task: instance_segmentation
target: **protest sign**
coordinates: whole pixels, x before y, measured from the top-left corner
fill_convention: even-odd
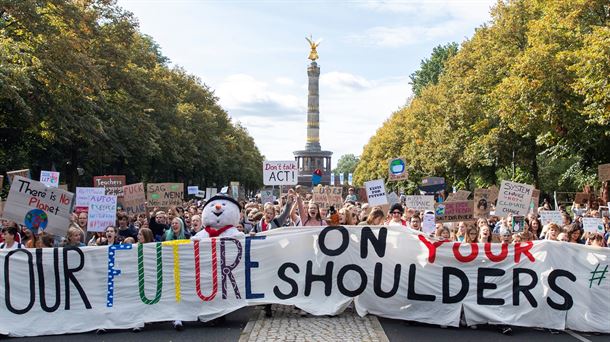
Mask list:
[[[601,218],[583,217],[583,228],[585,232],[599,233],[603,235],[605,232],[603,221]]]
[[[519,233],[523,231],[526,223],[525,218],[526,217],[522,216],[514,215],[516,216],[512,216],[511,229],[513,233]]]
[[[235,181],[231,181],[230,184],[230,191],[231,195],[234,199],[238,199],[239,197],[239,189],[240,183]]]
[[[198,190],[198,193],[194,196],[201,199],[207,198],[206,197],[206,191],[202,190]]]
[[[610,180],[610,163],[608,164],[604,164],[598,165],[598,177],[600,182],[604,182],[605,181]]]
[[[608,206],[600,206],[598,210],[599,212],[599,217],[601,218],[606,217],[610,217],[610,211]]]
[[[336,185],[335,182],[335,175],[336,174],[332,173],[330,175],[330,186],[334,186]]]
[[[149,183],[147,186],[147,197],[148,207],[152,207],[167,208],[174,205],[178,206],[182,205],[184,196],[184,183]]]
[[[272,190],[261,190],[261,204],[272,203],[273,203],[275,199]]]
[[[442,177],[426,177],[424,178],[423,178],[420,186],[419,187],[420,190],[429,193],[437,193],[444,190],[445,186],[445,179]]]
[[[343,186],[345,182],[345,178],[344,173],[340,173],[339,176],[339,182],[341,186]]]
[[[210,199],[211,197],[215,196],[218,192],[217,193],[217,188],[209,187],[210,188],[206,188],[206,195],[205,199],[206,201]]]
[[[499,188],[495,185],[493,185],[488,188],[489,194],[489,203],[495,203],[498,198],[499,192]]]
[[[14,221],[32,230],[38,229],[52,234],[64,236],[70,223],[71,209],[74,194],[57,188],[49,188],[40,182],[32,180],[19,176],[14,176],[4,210],[3,217]]]
[[[581,206],[586,207],[593,198],[594,200],[594,194],[589,193],[585,192],[576,192],[574,202],[580,205]]]
[[[44,184],[49,187],[51,187],[58,188],[59,184],[59,172],[49,171],[41,171],[40,180],[40,182]]]
[[[147,322],[200,319],[208,321],[245,307],[266,304],[295,305],[313,315],[336,315],[352,302],[359,315],[370,313],[382,317],[458,327],[462,316],[467,325],[488,324],[534,327],[591,332],[610,333],[610,290],[610,283],[603,276],[610,259],[610,249],[542,240],[506,245],[435,242],[418,233],[399,227],[354,227],[314,227],[280,228],[252,237],[215,238],[198,241],[169,241],[157,243],[58,249],[20,250],[0,250],[0,276],[8,285],[0,293],[0,334],[19,336],[78,333],[99,329],[129,329]],[[38,281],[43,273],[46,282]]]
[[[455,201],[451,202],[436,203],[435,208],[436,222],[455,222],[473,220],[474,218],[474,214],[473,201]]]
[[[364,183],[367,195],[368,202],[370,206],[375,206],[388,204],[388,202],[386,194],[385,187],[383,179],[369,181]]]
[[[123,175],[109,175],[105,176],[97,176],[93,177],[93,187],[101,187],[106,189],[106,195],[116,196],[119,198],[123,198],[123,186],[126,185],[126,177]]]
[[[263,185],[296,185],[298,182],[298,167],[297,162],[293,160],[294,161],[264,161],[263,166]]]
[[[404,195],[405,201],[405,205],[407,209],[413,209],[421,212],[428,211],[434,211],[434,205],[435,203],[433,195]]]
[[[426,213],[423,215],[422,224],[422,230],[424,233],[429,235],[435,232],[435,214],[433,213]]]
[[[75,207],[88,207],[90,203],[91,196],[96,196],[105,195],[105,188],[85,187],[77,187],[76,192]]]
[[[388,174],[388,181],[398,181],[408,179],[408,174],[406,165],[406,159],[402,157],[397,158],[389,159]]]
[[[353,185],[353,173],[348,173],[348,185],[351,186]]]
[[[536,214],[538,213],[538,207],[540,194],[540,190],[536,189],[534,189],[532,193],[532,199],[531,197],[529,212]]]
[[[387,194],[388,204],[391,205],[395,204],[396,203],[400,203],[400,199],[398,195],[394,192],[391,192]]]
[[[4,207],[6,202],[4,200],[0,200],[0,218],[4,218],[3,214],[4,212]]]
[[[124,196],[121,201],[123,208],[128,215],[133,215],[147,212],[146,203],[145,188],[143,183],[135,183],[123,187],[123,192]]]
[[[117,197],[115,196],[99,195],[101,196],[91,196],[88,211],[87,232],[104,232],[108,226],[116,226]]]
[[[7,175],[9,180],[9,184],[12,184],[13,181],[15,176],[20,176],[24,178],[30,179],[31,178],[30,171],[29,169],[21,169],[23,170],[19,170],[7,172]]]
[[[4,176],[2,175],[0,175],[0,191],[3,187]]]
[[[534,188],[532,185],[518,183],[510,181],[502,181],[499,193],[495,214],[498,216],[505,217],[509,214],[524,216],[527,215],[530,205],[532,195]]]
[[[563,217],[561,212],[559,211],[553,211],[543,210],[539,212],[541,224],[544,226],[550,223],[554,223],[560,226],[564,225],[563,224]]]
[[[342,187],[317,186],[312,189],[312,198],[313,202],[317,204],[321,208],[328,208],[333,205],[337,210],[341,208],[343,204]]]
[[[197,194],[199,190],[198,186],[188,186],[187,189],[187,194],[190,195],[195,195]]]
[[[475,189],[474,194],[474,218],[485,218],[489,217],[490,211],[490,193],[489,189]]]
[[[471,193],[470,191],[462,190],[458,190],[458,191],[454,193],[450,193],[445,202],[456,201],[466,201],[470,195]]]

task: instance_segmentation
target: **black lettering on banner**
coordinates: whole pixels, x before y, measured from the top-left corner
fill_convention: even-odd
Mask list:
[[[80,248],[76,247],[63,247],[63,264],[64,268],[65,290],[65,310],[70,310],[70,283],[73,283],[77,290],[87,309],[92,309],[91,305],[87,297],[85,292],[80,284],[74,274],[75,273],[83,269],[84,265],[84,254]],[[70,269],[68,263],[68,255],[69,251],[76,251],[79,256],[79,263],[76,268]]]
[[[486,277],[499,277],[504,275],[505,271],[501,269],[491,268],[478,268],[477,287],[477,304],[482,305],[503,305],[505,301],[501,298],[490,298],[484,297],[484,290],[489,289],[496,289],[498,284],[492,283],[487,283],[485,280]]]
[[[395,295],[398,289],[400,279],[401,271],[401,264],[396,264],[394,268],[394,279],[392,287],[390,291],[386,292],[382,289],[381,285],[383,274],[382,269],[383,271],[383,265],[381,262],[377,262],[375,266],[374,273],[374,291],[377,296],[381,298],[389,298]]]
[[[296,264],[292,263],[285,263],[280,266],[277,273],[279,278],[284,281],[288,283],[291,287],[291,291],[287,294],[281,292],[278,286],[274,286],[273,292],[278,299],[284,300],[295,297],[298,293],[298,286],[296,281],[286,275],[286,270],[289,268],[293,270],[297,274],[300,272],[299,268]]]
[[[530,269],[522,268],[515,268],[513,271],[513,306],[520,306],[520,292],[522,292],[532,307],[535,308],[537,307],[537,302],[534,297],[530,291],[537,285],[538,281],[538,277],[535,271]],[[520,280],[520,274],[526,274],[530,276],[531,281],[526,285],[521,285]]]
[[[353,264],[348,264],[341,268],[338,273],[337,278],[337,285],[340,292],[346,296],[351,297],[357,296],[363,292],[367,286],[368,280],[367,276],[364,270],[360,266]],[[345,276],[349,270],[357,272],[360,277],[360,284],[355,290],[351,290],[347,289],[344,283]]]
[[[559,304],[553,301],[551,297],[547,297],[547,302],[550,307],[554,309],[559,310],[566,311],[571,309],[573,305],[573,299],[571,295],[559,286],[558,287],[557,280],[560,277],[565,277],[573,282],[577,281],[575,275],[568,271],[559,269],[554,269],[556,270],[551,271],[548,277],[548,283],[551,290],[552,290],[564,298],[564,304]]]
[[[327,263],[325,273],[321,275],[316,275],[312,274],[313,270],[313,261],[307,261],[305,280],[305,290],[304,295],[308,297],[311,293],[312,283],[316,281],[320,281],[324,283],[325,289],[325,295],[330,296],[332,288],[332,273],[334,264],[332,261]]]
[[[20,315],[27,313],[33,307],[35,300],[35,287],[34,270],[32,260],[32,254],[28,250],[24,249],[16,249],[11,251],[6,255],[5,260],[4,268],[5,282],[5,301],[7,309],[12,313]],[[17,253],[25,253],[27,256],[27,260],[29,276],[29,286],[30,296],[28,305],[23,309],[17,309],[13,307],[11,302],[10,285],[10,270],[9,266],[10,262],[10,257]],[[24,292],[19,291],[20,296]]]
[[[442,273],[442,302],[445,304],[451,304],[461,302],[466,296],[469,290],[469,283],[468,278],[464,272],[457,268],[448,266],[443,268]],[[452,296],[450,292],[450,282],[451,276],[457,277],[461,281],[460,289],[457,294]]]
[[[349,236],[348,232],[346,228],[342,226],[328,226],[322,230],[319,236],[318,241],[319,246],[321,251],[326,255],[331,256],[337,256],[343,253],[347,248],[349,244]],[[341,236],[341,245],[337,249],[333,250],[327,248],[326,243],[326,238],[327,234],[332,231],[336,231],[340,232]]]
[[[45,290],[45,282],[43,262],[42,255],[44,250],[39,248],[40,249],[36,249],[36,261],[37,267],[39,288],[39,292],[41,307],[45,312],[54,312],[59,308],[60,304],[60,290],[59,263],[58,258],[59,260],[59,248],[53,248],[53,264],[55,287],[55,300],[54,304],[50,308],[47,304]]]
[[[368,255],[368,246],[367,242],[370,241],[377,255],[382,258],[384,257],[386,248],[387,228],[383,227],[379,229],[378,237],[375,236],[370,227],[366,227],[362,228],[361,233],[361,237],[360,254],[362,259],[366,259]]]
[[[436,296],[432,295],[420,294],[416,293],[415,288],[416,266],[415,264],[411,264],[409,269],[408,290],[408,294],[407,298],[409,299],[423,301],[435,301],[436,297]]]

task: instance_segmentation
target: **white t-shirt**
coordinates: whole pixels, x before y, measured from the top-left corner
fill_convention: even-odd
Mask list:
[[[0,249],[5,249],[10,250],[22,248],[22,245],[16,241],[14,241],[11,247],[7,247],[5,242],[1,243],[0,245]]]

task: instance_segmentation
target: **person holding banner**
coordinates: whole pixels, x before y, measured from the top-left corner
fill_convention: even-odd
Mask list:
[[[12,226],[8,226],[10,227],[5,227],[2,229],[2,233],[4,241],[4,242],[0,244],[0,249],[5,249],[9,250],[14,249],[19,249],[23,248],[22,244],[21,243],[16,241],[16,237],[18,232],[17,228]]]
[[[66,236],[66,240],[63,246],[64,247],[83,247],[87,246],[83,243],[83,233],[79,228],[75,227],[69,227]]]
[[[572,243],[576,243],[583,244],[585,242],[580,239],[582,235],[582,230],[579,224],[575,223],[571,224],[567,228],[566,234],[568,238],[568,242]]]
[[[138,233],[137,240],[137,242],[141,244],[153,242],[155,241],[154,238],[152,231],[148,228],[141,228]]]
[[[478,240],[479,233],[477,228],[471,225],[469,225],[467,229],[467,234],[466,234],[464,239],[464,243],[476,243],[480,242]]]
[[[389,212],[390,218],[385,222],[389,226],[407,226],[407,221],[402,218],[403,212],[404,214],[404,209],[400,203],[394,203],[391,207]]]
[[[117,233],[117,229],[113,226],[108,226],[105,231],[105,240],[104,240],[100,238],[100,240],[97,244],[98,246],[103,245],[107,245],[109,246],[114,245],[118,245],[121,243],[118,239]]]
[[[169,225],[167,223],[167,219],[166,215],[164,211],[158,211],[158,208],[154,208],[153,211],[154,216],[151,216],[149,222],[149,227],[153,232],[156,241],[161,241],[165,231],[169,229]]]
[[[371,225],[375,226],[378,225],[382,225],[385,218],[385,214],[384,214],[383,210],[377,207],[373,207],[372,210],[365,221],[359,223],[359,225],[366,225],[370,226]]]
[[[292,206],[294,202],[294,194],[289,195],[282,211],[280,215],[276,218],[276,212],[274,206],[270,203],[265,204],[264,209],[264,216],[262,220],[255,224],[253,228],[250,232],[250,234],[254,234],[281,227],[285,225],[290,213]]]
[[[301,220],[303,226],[326,226],[327,222],[323,218],[319,207],[317,203],[310,201],[307,207],[307,211],[304,210],[304,208],[299,207],[299,213]],[[305,219],[302,218],[305,216]]]
[[[178,217],[174,217],[171,222],[171,228],[166,231],[163,237],[163,241],[181,240],[190,239],[190,234],[186,231],[184,227],[184,223],[182,219]]]

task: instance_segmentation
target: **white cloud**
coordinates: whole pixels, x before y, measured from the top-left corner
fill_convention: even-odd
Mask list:
[[[451,18],[463,21],[472,21],[480,24],[489,19],[489,12],[491,7],[495,4],[496,0],[414,0],[410,1],[406,0],[395,1],[389,0],[371,0],[360,3],[364,8],[375,11],[415,15],[421,20],[435,20],[439,18]]]
[[[333,71],[334,72],[325,73],[320,76],[320,83],[322,87],[326,86],[335,90],[339,89],[348,90],[354,90],[370,88],[374,84],[363,77],[349,73]]]
[[[291,86],[295,85],[295,81],[290,78],[286,77],[278,77],[274,80],[277,84],[285,86]]]

